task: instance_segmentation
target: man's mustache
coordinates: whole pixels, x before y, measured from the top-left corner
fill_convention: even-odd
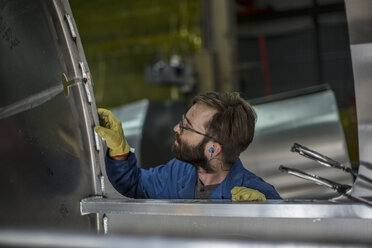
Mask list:
[[[181,136],[177,133],[175,133],[175,139],[179,145],[180,143],[181,145],[181,141],[179,136]]]

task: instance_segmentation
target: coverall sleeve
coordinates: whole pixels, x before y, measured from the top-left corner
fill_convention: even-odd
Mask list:
[[[125,196],[133,198],[145,199],[152,198],[156,199],[163,198],[168,198],[167,181],[169,177],[171,166],[167,165],[160,165],[154,168],[147,170],[138,167],[136,157],[134,153],[130,153],[127,161],[112,160],[106,153],[106,170],[109,181],[117,191]]]

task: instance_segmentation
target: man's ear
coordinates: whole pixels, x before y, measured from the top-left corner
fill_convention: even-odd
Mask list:
[[[215,157],[219,155],[220,153],[221,155],[222,150],[222,146],[217,142],[208,142],[206,145],[206,153],[210,156]]]

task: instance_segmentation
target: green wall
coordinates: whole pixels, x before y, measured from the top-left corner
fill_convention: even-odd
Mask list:
[[[198,0],[159,0],[155,1],[145,0],[70,0],[71,9],[78,28],[93,79],[96,100],[99,107],[113,107],[145,98],[152,100],[169,100],[171,96],[171,86],[158,86],[145,84],[145,67],[158,59],[168,60],[174,54],[185,56],[192,55],[201,48],[201,29]]]

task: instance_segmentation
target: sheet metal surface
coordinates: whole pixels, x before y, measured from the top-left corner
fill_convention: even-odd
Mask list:
[[[295,142],[310,148],[347,166],[350,167],[350,163],[344,135],[339,116],[335,97],[332,90],[328,89],[312,93],[286,98],[261,104],[253,104],[258,116],[255,134],[252,144],[242,153],[240,157],[245,167],[274,185],[283,198],[326,199],[337,195],[333,190],[313,184],[309,182],[278,171],[279,164],[298,169],[341,183],[348,184],[352,184],[353,180],[350,175],[339,170],[325,167],[311,160],[290,151],[291,147]]]
[[[297,242],[295,243],[266,240],[264,241],[253,238],[249,240],[241,240],[223,239],[216,237],[204,238],[206,239],[194,238],[170,237],[148,236],[144,237],[139,235],[116,235],[100,236],[76,233],[61,233],[39,230],[35,231],[15,230],[0,230],[0,247],[7,247],[12,246],[19,247],[49,247],[65,247],[106,248],[120,248],[146,247],[155,248],[153,247],[171,248],[175,247],[180,248],[199,248],[203,247],[226,248],[234,247],[235,248],[253,248],[251,247],[262,248],[272,247],[281,248],[309,247],[326,248],[338,248],[343,247],[348,248],[355,247],[368,247],[368,245],[362,244],[353,244],[337,242],[328,243],[314,242]]]
[[[359,175],[352,189],[352,194],[359,196],[372,197],[372,168],[372,116],[371,112],[372,106],[372,73],[371,69],[372,63],[372,17],[371,13],[372,5],[372,1],[366,0],[359,0],[355,1],[347,0],[345,2],[350,38],[350,45],[353,68],[356,100],[358,127],[359,155],[360,162],[359,171]],[[365,178],[370,179],[365,181]]]
[[[263,203],[234,203],[224,200],[134,200],[89,198],[81,201],[83,213],[106,213],[108,226],[108,233],[115,234],[165,235],[170,236],[195,237],[212,237],[248,240],[252,239],[269,241],[290,241],[293,245],[297,242],[320,243],[334,242],[350,244],[367,243],[372,243],[371,231],[372,227],[372,209],[366,205],[347,203],[333,203],[325,201],[267,201]]]
[[[348,202],[340,203],[335,203],[330,201],[318,200],[270,200],[263,202],[234,202],[225,199],[221,200],[217,200],[200,199],[196,200],[184,199],[165,200],[143,199],[101,198],[103,197],[92,197],[81,200],[81,208],[82,214],[96,213],[117,214],[159,215],[168,216],[200,216],[223,217],[256,218],[298,218],[305,219],[322,218],[326,219],[331,218],[339,218],[368,219],[372,221],[372,208],[364,204]]]
[[[86,86],[83,81],[83,74],[79,67],[79,61],[86,65],[88,76],[89,71],[76,27],[72,18],[72,24],[78,36],[73,39],[65,17],[66,13],[72,16],[68,1],[34,1],[23,0],[19,1],[0,1],[0,150],[0,181],[1,209],[0,227],[19,227],[88,230],[96,230],[100,227],[96,215],[80,216],[79,200],[90,195],[102,194],[98,176],[101,174],[100,166],[103,162],[101,153],[96,150],[95,136],[92,128],[97,121],[95,101],[88,103],[86,88],[92,91],[91,81],[88,77]],[[71,83],[63,85],[63,78]]]

